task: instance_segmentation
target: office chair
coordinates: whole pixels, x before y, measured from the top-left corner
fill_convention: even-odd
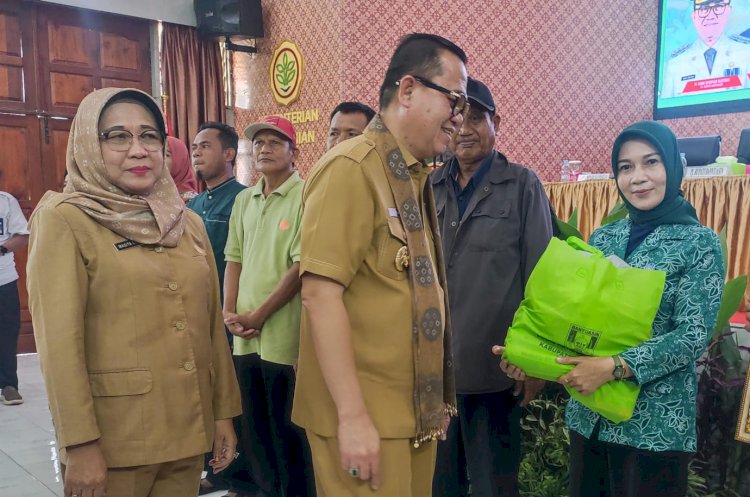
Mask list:
[[[677,138],[678,147],[680,152],[685,154],[687,161],[687,166],[702,166],[714,163],[720,154],[721,137],[717,135],[704,136]]]
[[[744,128],[741,132],[736,156],[738,161],[738,162],[747,164],[750,160],[750,128]]]

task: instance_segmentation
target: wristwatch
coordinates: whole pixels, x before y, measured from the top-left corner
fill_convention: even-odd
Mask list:
[[[616,380],[622,380],[625,375],[625,370],[623,362],[621,358],[617,355],[613,355],[612,358],[614,362],[614,366],[613,375]]]
[[[9,251],[7,247],[4,246],[6,245],[0,245],[0,255],[6,255]]]

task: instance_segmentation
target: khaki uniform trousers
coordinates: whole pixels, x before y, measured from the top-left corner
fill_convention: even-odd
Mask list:
[[[380,466],[381,484],[377,491],[373,493],[369,482],[353,477],[346,471],[341,468],[338,442],[337,438],[322,437],[310,431],[306,431],[312,455],[315,478],[317,497],[371,497],[375,496],[396,497],[427,497],[431,495],[436,456],[436,442],[428,442],[415,449],[410,439],[380,439]]]
[[[151,465],[121,468],[109,468],[107,474],[106,497],[196,497],[199,491],[200,481],[204,463],[204,454],[179,460]]]

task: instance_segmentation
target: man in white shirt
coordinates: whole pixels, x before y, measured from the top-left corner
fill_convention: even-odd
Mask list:
[[[23,403],[23,399],[18,391],[17,364],[17,346],[20,327],[20,303],[17,285],[18,275],[15,265],[14,252],[24,247],[28,242],[29,235],[27,222],[15,197],[8,193],[0,191],[0,383],[1,393],[0,398],[5,405],[17,405]]]
[[[693,10],[691,16],[698,36],[694,42],[674,51],[665,66],[663,83],[660,94],[662,98],[701,94],[743,88],[747,87],[747,74],[750,69],[750,45],[726,34],[725,28],[732,11],[731,0],[692,0]]]

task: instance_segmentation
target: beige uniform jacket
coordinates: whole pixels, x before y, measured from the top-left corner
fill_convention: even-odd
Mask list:
[[[32,217],[28,270],[29,302],[42,369],[62,460],[66,461],[65,447],[99,439],[108,467],[122,467],[152,464],[203,454],[212,447],[215,421],[240,414],[239,393],[222,320],[217,274],[210,244],[200,218],[188,209],[184,235],[175,249],[158,246],[122,246],[123,238],[92,220],[75,205],[50,203]]]
[[[406,245],[405,231],[389,187],[384,167],[369,134],[366,132],[339,145],[321,159],[306,181],[303,197],[300,274],[311,273],[332,279],[345,287],[343,299],[351,326],[352,343],[358,378],[368,413],[382,438],[409,438],[415,436],[412,296],[407,271],[398,271],[395,261],[398,250]],[[304,311],[302,315],[299,360],[292,421],[306,429],[324,437],[336,436],[338,423],[336,407],[323,377],[312,340],[309,319]],[[415,159],[405,148],[401,149],[417,191],[423,192],[429,170]],[[426,223],[431,250],[434,254],[433,234]],[[428,219],[421,196],[423,219]],[[388,192],[384,199],[378,192]],[[441,307],[441,318],[444,323],[444,311]],[[440,303],[444,299],[440,289]]]

